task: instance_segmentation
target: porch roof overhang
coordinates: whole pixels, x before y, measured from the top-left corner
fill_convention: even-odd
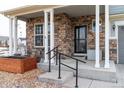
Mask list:
[[[124,20],[124,14],[112,14],[114,15],[110,15],[110,19],[111,21],[118,20]]]
[[[66,13],[71,17],[76,17],[88,15],[95,15],[95,5],[30,5],[28,6],[22,7],[9,10],[1,12],[3,14],[6,16],[11,17],[11,16],[13,17],[15,16],[19,19],[25,21],[30,18],[33,18],[43,16],[43,11],[49,9],[54,9],[54,13],[56,14],[61,13]],[[104,7],[102,4],[100,7],[100,13],[103,14],[104,14]]]
[[[48,9],[61,7],[65,6],[63,5],[27,5],[25,6],[24,6],[12,9],[3,11],[0,12],[0,14],[2,14],[9,17],[10,16],[11,17],[15,16],[19,16],[23,15],[37,12],[42,11],[46,9],[47,10]]]

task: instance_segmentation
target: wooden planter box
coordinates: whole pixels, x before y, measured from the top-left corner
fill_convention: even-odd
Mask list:
[[[36,68],[36,64],[37,64],[36,58],[30,57],[26,57],[22,58],[0,58],[0,71],[4,71],[16,73],[24,73],[25,72]]]

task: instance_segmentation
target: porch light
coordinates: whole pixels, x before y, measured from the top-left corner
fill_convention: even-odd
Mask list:
[[[112,25],[112,28],[114,32],[115,30],[115,25],[116,24]]]
[[[99,26],[102,26],[102,21],[100,20]]]
[[[101,23],[98,25],[101,26],[103,24]]]

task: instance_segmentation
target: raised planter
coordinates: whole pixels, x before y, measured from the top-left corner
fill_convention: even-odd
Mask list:
[[[37,64],[36,58],[32,57],[4,57],[6,58],[2,57],[4,58],[0,58],[0,71],[3,71],[17,73],[24,73],[25,72],[36,68],[36,64]]]

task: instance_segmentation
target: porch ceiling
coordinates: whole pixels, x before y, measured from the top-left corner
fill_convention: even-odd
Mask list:
[[[60,8],[55,8],[55,14],[62,13],[66,13],[71,17],[76,17],[88,15],[95,15],[95,5],[68,5],[70,6],[58,7]],[[42,11],[37,11],[39,12],[25,14],[17,17],[20,18],[18,19],[25,20],[29,18],[33,18],[43,16],[43,11],[41,12]],[[100,8],[100,13],[103,14],[104,12],[104,6],[101,5]]]
[[[66,13],[71,17],[76,17],[88,15],[95,15],[95,5],[70,5],[72,6],[68,6],[60,8],[55,9],[55,13],[63,13],[61,12]],[[100,6],[100,13],[104,13],[104,6]]]

